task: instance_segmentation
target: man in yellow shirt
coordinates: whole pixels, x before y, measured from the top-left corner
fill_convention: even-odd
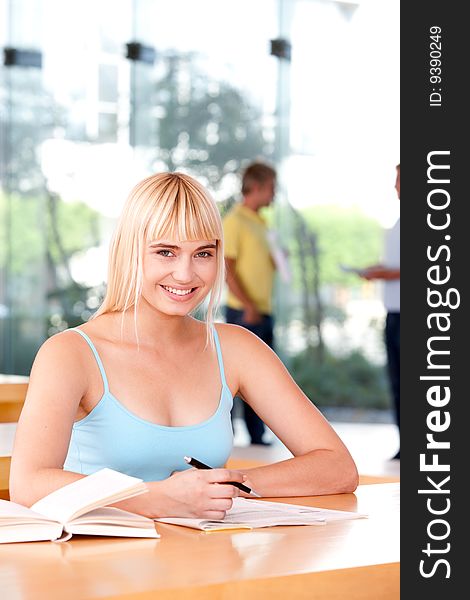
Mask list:
[[[242,180],[242,201],[234,206],[224,218],[224,241],[228,291],[226,314],[226,321],[248,328],[272,348],[273,342],[272,293],[275,267],[270,250],[267,234],[267,227],[259,212],[261,208],[267,206],[273,201],[276,181],[276,171],[266,164],[256,162],[251,164],[245,169]],[[243,406],[246,425],[253,444],[267,444],[263,439],[265,424],[245,401]]]

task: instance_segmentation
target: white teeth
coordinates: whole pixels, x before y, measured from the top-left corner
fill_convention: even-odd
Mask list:
[[[187,295],[191,292],[193,288],[188,289],[184,290],[172,288],[168,286],[161,286],[168,291],[176,295],[183,296]]]

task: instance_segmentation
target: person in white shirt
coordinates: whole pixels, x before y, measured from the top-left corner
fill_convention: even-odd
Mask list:
[[[369,280],[384,280],[384,305],[387,313],[385,327],[385,340],[387,355],[387,365],[395,412],[395,419],[400,433],[400,218],[386,234],[383,263],[364,268],[361,276]],[[396,167],[396,177],[395,188],[400,199],[400,163]],[[393,459],[400,459],[400,451],[399,449]]]

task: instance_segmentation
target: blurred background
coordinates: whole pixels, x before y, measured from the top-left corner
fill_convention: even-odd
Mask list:
[[[50,335],[87,320],[103,298],[108,246],[115,220],[130,189],[140,178],[160,170],[181,170],[196,177],[213,192],[223,214],[238,197],[240,171],[247,162],[260,158],[274,165],[280,177],[275,202],[266,215],[289,253],[292,280],[277,279],[275,301],[276,349],[302,388],[324,412],[339,420],[371,420],[393,423],[382,335],[385,314],[379,285],[340,270],[339,264],[362,267],[380,260],[384,230],[394,224],[400,211],[394,188],[395,166],[399,160],[399,0],[223,0],[67,0],[0,0],[0,45],[3,49],[0,83],[0,373],[27,375],[40,344]]]

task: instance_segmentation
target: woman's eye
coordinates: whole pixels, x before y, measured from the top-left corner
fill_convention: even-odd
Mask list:
[[[171,251],[169,250],[159,250],[156,254],[164,257],[168,257],[173,255]]]
[[[212,254],[210,252],[206,251],[201,251],[203,252],[199,252],[196,256],[202,258],[207,258],[212,257]]]

